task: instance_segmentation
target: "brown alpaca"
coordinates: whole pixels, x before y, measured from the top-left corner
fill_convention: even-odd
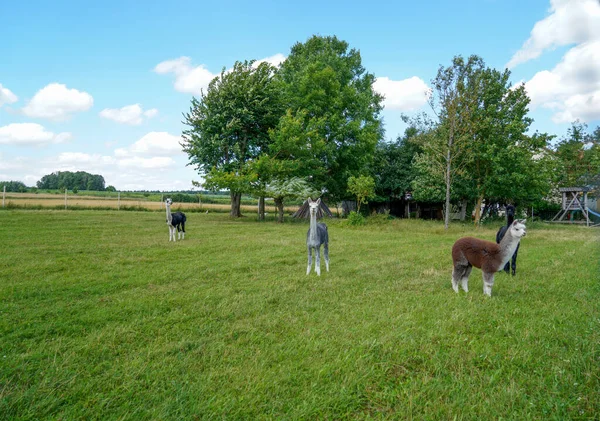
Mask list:
[[[452,285],[454,290],[458,293],[459,280],[464,291],[468,293],[468,278],[471,272],[473,266],[481,269],[483,274],[484,290],[484,294],[491,295],[495,272],[501,271],[513,254],[519,244],[520,240],[526,233],[525,220],[516,220],[510,226],[503,238],[499,244],[493,242],[470,237],[465,237],[456,241],[452,249],[453,266],[452,279]]]

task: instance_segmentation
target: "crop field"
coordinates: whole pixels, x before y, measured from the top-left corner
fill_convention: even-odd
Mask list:
[[[93,195],[86,191],[85,194],[69,194],[66,203],[67,209],[102,209],[107,210],[111,209],[134,210],[164,210],[164,204],[160,199],[160,195],[154,194],[148,197],[138,194],[123,195],[120,199],[115,194]],[[47,208],[52,209],[65,209],[65,199],[64,194],[38,193],[6,193],[5,205],[10,208],[33,209]],[[229,212],[230,208],[229,196],[207,196],[208,201],[218,203],[192,203],[186,202],[180,203],[176,202],[172,208],[173,211],[185,211],[200,212],[204,211]],[[255,199],[244,199],[241,208],[242,212],[249,213],[257,213],[257,205]],[[265,207],[266,211],[273,214],[276,212],[276,207],[267,203]],[[294,213],[299,206],[285,206],[285,213]]]
[[[497,273],[492,298],[484,296],[480,270],[474,269],[469,282],[470,292],[455,294],[451,287],[451,245],[465,234],[492,240],[500,223],[476,228],[469,224],[453,224],[447,232],[438,221],[368,219],[367,225],[352,228],[344,220],[329,219],[331,272],[306,276],[306,221],[258,222],[254,215],[232,221],[226,213],[193,213],[188,216],[186,240],[170,244],[162,213],[106,210],[44,210],[0,209],[0,420],[107,420],[288,419],[593,420],[600,414],[600,233],[599,229],[535,223],[528,225],[528,235],[522,240],[516,277]]]

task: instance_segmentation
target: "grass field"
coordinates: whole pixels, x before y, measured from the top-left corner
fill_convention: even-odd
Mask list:
[[[531,224],[520,251],[516,278],[498,273],[491,298],[483,296],[480,270],[472,271],[469,294],[452,292],[450,248],[459,236],[470,235],[493,240],[496,228],[456,224],[446,232],[440,223],[410,220],[381,221],[361,227],[347,227],[343,221],[329,220],[331,273],[306,276],[305,223],[260,223],[249,217],[231,221],[226,214],[193,214],[188,217],[186,240],[170,244],[162,213],[154,212],[2,210],[0,216],[0,420],[52,420],[337,419],[543,420],[598,419],[600,412],[600,250],[597,229]]]

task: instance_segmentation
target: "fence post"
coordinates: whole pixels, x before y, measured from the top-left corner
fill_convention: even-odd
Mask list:
[[[120,192],[118,192],[118,210],[120,210]]]
[[[5,201],[6,189],[6,185],[4,185],[3,191],[2,206],[4,209],[5,205]]]
[[[164,195],[161,195],[161,203],[160,207],[161,211],[163,209],[164,199]]]
[[[65,210],[67,210],[67,190],[65,187]]]

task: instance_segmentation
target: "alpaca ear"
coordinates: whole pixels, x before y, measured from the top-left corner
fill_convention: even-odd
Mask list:
[[[520,221],[524,226],[527,220],[526,219],[523,219]]]
[[[319,204],[320,206],[321,200],[319,197],[316,202],[318,206]]]

